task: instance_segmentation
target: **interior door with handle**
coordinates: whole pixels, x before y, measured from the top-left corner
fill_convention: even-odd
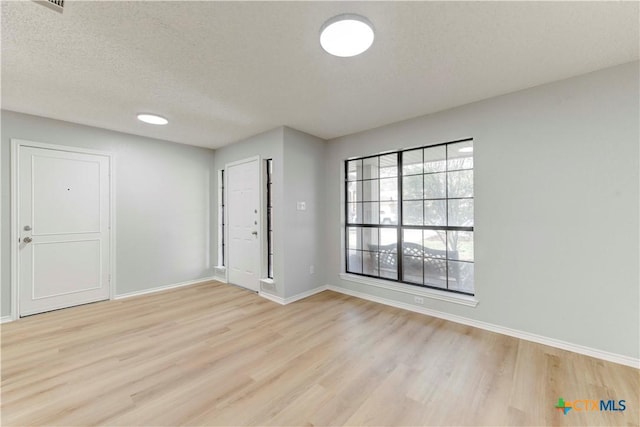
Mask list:
[[[260,217],[260,206],[259,159],[252,159],[227,166],[225,171],[227,201],[225,205],[228,211],[228,262],[229,282],[246,288],[255,291],[259,290],[260,260],[260,250],[261,246],[259,237]]]
[[[18,260],[19,315],[23,316],[106,299],[110,297],[110,189],[109,176],[110,158],[106,156],[24,146],[19,146],[18,157],[18,225],[19,229]]]

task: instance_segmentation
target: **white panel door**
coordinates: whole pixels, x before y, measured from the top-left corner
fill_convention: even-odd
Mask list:
[[[229,273],[228,278],[229,282],[258,292],[260,265],[260,240],[258,235],[260,218],[259,167],[259,163],[257,159],[234,165],[227,166],[225,174],[226,180],[228,231],[228,267]]]
[[[21,316],[102,300],[109,299],[110,243],[110,208],[109,157],[97,155],[21,146],[19,150],[19,208],[18,223],[20,240],[19,247],[19,312]]]

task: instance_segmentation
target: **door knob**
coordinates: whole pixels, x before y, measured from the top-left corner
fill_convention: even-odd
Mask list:
[[[257,231],[253,231],[251,234],[255,236],[257,236],[258,232]]]
[[[26,237],[22,240],[26,243],[28,243],[32,242],[32,238],[27,236],[28,237]]]

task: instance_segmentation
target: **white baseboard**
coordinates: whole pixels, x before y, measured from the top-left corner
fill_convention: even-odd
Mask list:
[[[315,288],[284,299],[284,304],[287,304],[295,302],[311,296],[324,291],[327,290],[327,286],[322,286]]]
[[[311,296],[321,292],[327,290],[327,286],[321,286],[316,288],[315,288],[287,298],[284,298],[270,294],[260,291],[259,295],[265,298],[282,305],[286,305],[303,299]]]
[[[14,320],[11,315],[7,315],[9,316],[4,316],[0,317],[0,324],[10,322]]]
[[[640,359],[613,353],[534,334],[527,332],[451,314],[392,300],[385,298],[374,296],[364,293],[327,284],[326,289],[340,293],[375,302],[431,316],[493,332],[561,349],[628,366],[639,369],[640,367]]]
[[[210,281],[217,280],[214,276],[208,277],[172,284],[144,290],[131,292],[122,294],[119,294],[114,297],[115,300],[127,298],[154,293],[171,289],[194,285]]]
[[[284,298],[261,291],[257,293],[262,297],[271,301],[277,303],[281,305],[285,305]]]
[[[212,278],[212,280],[215,280],[222,283],[227,284],[226,278],[225,276],[215,275]]]

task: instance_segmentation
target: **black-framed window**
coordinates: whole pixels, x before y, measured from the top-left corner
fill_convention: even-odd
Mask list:
[[[268,255],[267,266],[267,277],[273,280],[273,195],[272,188],[273,166],[272,159],[266,159],[266,184],[267,198],[266,196],[267,204],[267,251]]]
[[[474,218],[473,139],[447,143],[353,159],[345,161],[345,236],[346,272],[395,281],[420,286],[474,295]]]
[[[225,253],[226,244],[225,237],[226,224],[225,211],[225,171],[220,169],[220,185],[219,189],[220,193],[220,237],[221,241],[220,266],[226,266]]]

